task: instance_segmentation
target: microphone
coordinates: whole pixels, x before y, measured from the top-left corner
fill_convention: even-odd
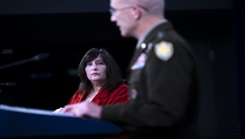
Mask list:
[[[3,69],[10,67],[11,67],[22,64],[30,62],[35,61],[37,62],[46,58],[50,56],[49,55],[48,53],[43,53],[39,54],[31,58],[27,59],[26,59],[12,63],[6,65],[0,66],[0,70]]]
[[[50,56],[49,55],[48,53],[42,53],[40,54],[39,54],[33,57],[32,60],[35,61],[39,61],[44,59]]]
[[[15,86],[17,84],[12,82],[8,82],[6,83],[0,83],[0,86]]]

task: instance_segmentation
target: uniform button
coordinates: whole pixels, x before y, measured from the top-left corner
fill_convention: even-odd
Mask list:
[[[137,94],[137,90],[133,88],[132,90],[131,88],[130,95],[130,99],[134,100],[135,98],[136,100]]]

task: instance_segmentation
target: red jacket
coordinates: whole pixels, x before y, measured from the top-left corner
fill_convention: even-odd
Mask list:
[[[110,104],[123,103],[127,103],[128,101],[128,85],[127,85],[123,83],[120,85],[111,92],[109,94],[106,90],[104,86],[92,100],[92,102],[93,102],[101,106],[110,105]],[[73,96],[71,98],[68,104],[73,104],[78,103],[86,99],[86,97],[88,93],[85,93],[81,94],[78,89]]]

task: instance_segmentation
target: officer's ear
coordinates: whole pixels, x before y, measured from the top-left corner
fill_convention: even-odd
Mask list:
[[[142,16],[143,13],[142,12],[140,8],[141,7],[135,6],[133,6],[132,9],[132,13],[133,17],[135,20],[139,20]]]

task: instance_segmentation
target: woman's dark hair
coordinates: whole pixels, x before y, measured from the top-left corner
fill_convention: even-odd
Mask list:
[[[86,67],[88,62],[90,62],[99,56],[101,56],[101,57],[104,62],[106,66],[106,81],[104,85],[105,85],[107,91],[110,92],[120,84],[123,82],[121,75],[121,70],[116,62],[112,56],[104,49],[94,48],[89,49],[82,59],[79,65],[78,70],[78,74],[80,78],[81,81],[80,82],[79,89],[81,94],[82,93],[88,92],[92,89],[92,85],[91,82],[87,77],[85,70]]]

